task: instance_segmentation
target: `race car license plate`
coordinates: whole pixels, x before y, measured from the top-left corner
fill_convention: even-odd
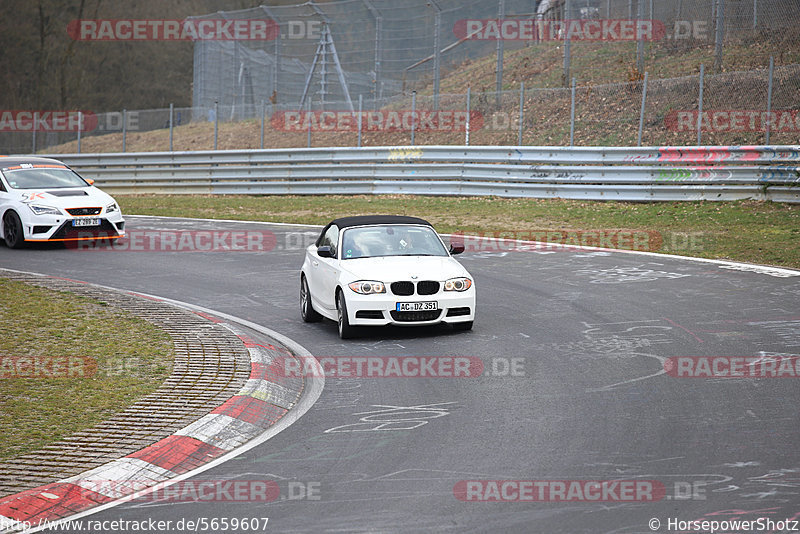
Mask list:
[[[428,302],[400,302],[396,303],[396,311],[421,311],[438,310],[438,303],[435,301],[430,301]]]
[[[81,219],[74,219],[71,224],[75,227],[97,226],[100,225],[100,218],[83,218]]]

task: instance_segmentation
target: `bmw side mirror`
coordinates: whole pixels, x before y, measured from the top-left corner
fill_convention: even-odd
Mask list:
[[[319,257],[328,258],[333,258],[333,253],[332,255],[331,247],[327,245],[322,245],[324,246],[319,246],[317,249],[317,254]]]
[[[450,248],[450,254],[453,255],[457,255],[463,253],[465,249],[465,247],[463,243],[451,243]]]

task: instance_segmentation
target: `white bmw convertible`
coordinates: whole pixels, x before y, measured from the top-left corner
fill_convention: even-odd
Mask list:
[[[112,197],[92,185],[92,181],[83,178],[63,163],[54,159],[31,157],[0,157],[0,234],[9,248],[20,248],[26,242],[70,242],[86,240],[116,240],[124,235],[124,221],[119,206]]]
[[[472,329],[475,314],[476,294],[473,278],[462,265],[450,256],[463,252],[463,245],[453,245],[448,249],[430,223],[420,218],[401,216],[357,216],[335,219],[324,228],[316,242],[307,248],[301,274],[300,285],[301,315],[305,322],[318,321],[325,317],[338,322],[339,335],[342,339],[353,337],[356,326],[409,325],[429,325],[445,322],[460,330]]]

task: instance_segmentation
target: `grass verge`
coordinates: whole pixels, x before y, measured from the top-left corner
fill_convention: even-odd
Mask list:
[[[104,302],[64,292],[56,292],[0,277],[0,321],[3,331],[0,341],[0,433],[3,437],[0,459],[8,459],[37,449],[101,422],[158,388],[171,372],[173,355],[171,339],[167,333],[143,320],[111,307]]]
[[[621,231],[649,232],[652,237],[648,250],[692,256],[800,268],[800,206],[754,201],[720,202],[628,203],[541,199],[520,199],[457,197],[369,196],[239,196],[131,195],[117,197],[125,213],[147,215],[318,224],[324,224],[338,216],[365,214],[401,214],[419,216],[429,220],[443,233],[462,232],[488,235],[498,232],[572,231],[576,232]]]

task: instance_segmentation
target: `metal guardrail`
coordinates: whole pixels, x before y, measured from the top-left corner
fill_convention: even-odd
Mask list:
[[[406,147],[327,148],[54,155],[86,176],[96,180],[97,185],[113,193],[230,194],[388,194],[465,195],[643,201],[756,199],[800,203],[800,146],[660,147],[517,147],[414,146]]]

